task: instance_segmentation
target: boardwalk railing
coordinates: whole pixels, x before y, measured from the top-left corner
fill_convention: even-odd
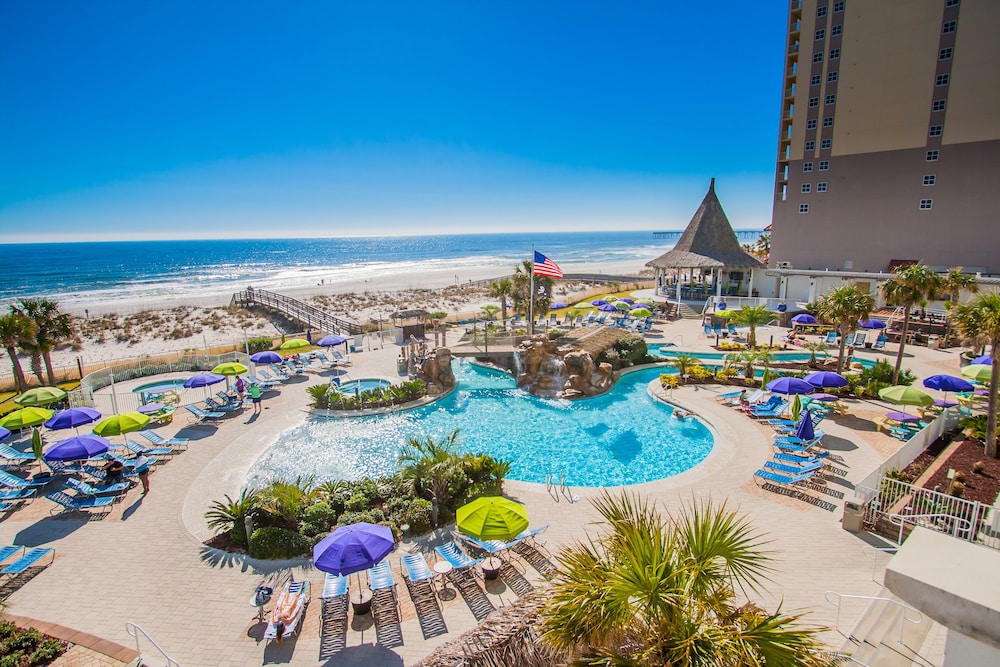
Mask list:
[[[350,335],[354,335],[363,333],[361,324],[334,316],[293,298],[261,289],[248,289],[234,294],[231,303],[246,307],[260,306],[277,312],[289,319],[300,322],[308,328],[326,333],[334,333]]]

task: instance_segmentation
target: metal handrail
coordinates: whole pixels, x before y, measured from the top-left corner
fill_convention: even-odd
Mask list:
[[[136,650],[142,659],[142,652],[139,646],[139,633],[163,656],[166,661],[167,667],[180,667],[179,663],[168,655],[141,627],[132,622],[126,621],[126,629],[127,633],[136,640]]]
[[[898,638],[897,643],[903,644],[902,638],[903,630],[903,621],[918,624],[923,620],[922,613],[912,607],[892,598],[876,596],[853,595],[838,593],[834,591],[826,591],[824,595],[826,602],[837,608],[837,613],[835,627],[839,632],[839,622],[842,605],[841,600],[845,598],[850,599],[857,599],[873,601],[884,601],[898,606],[902,608],[902,613],[900,616]],[[919,618],[913,619],[907,616],[907,611],[912,611],[916,613]],[[836,596],[836,601],[830,599],[831,595]]]
[[[893,554],[898,551],[898,547],[875,547],[871,545],[866,545],[861,549],[864,555],[873,561],[873,565],[872,580],[877,582],[875,578],[876,574],[878,555],[880,552],[885,553],[892,552]]]
[[[954,521],[954,526],[951,532],[952,536],[967,539],[972,532],[972,524],[969,520],[949,514],[945,513],[921,514],[917,515],[896,513],[888,515],[890,523],[896,524],[895,518],[901,520],[897,523],[900,527],[899,534],[898,543],[902,544],[903,532],[905,525],[909,519],[938,519],[942,518]],[[964,532],[964,537],[959,534],[959,525],[965,524]],[[912,521],[913,525],[917,525],[916,521]]]
[[[233,293],[232,302],[241,305],[258,305],[272,308],[286,316],[299,321],[310,327],[326,332],[345,332],[350,335],[363,333],[361,324],[334,316],[293,298],[265,290],[256,288]]]

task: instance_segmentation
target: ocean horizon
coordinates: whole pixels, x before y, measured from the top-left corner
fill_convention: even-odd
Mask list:
[[[48,297],[71,309],[119,301],[158,300],[182,297],[199,298],[230,294],[249,285],[274,290],[353,282],[364,279],[430,271],[453,272],[458,280],[463,271],[496,266],[498,276],[511,271],[523,260],[529,259],[532,246],[561,265],[600,264],[650,260],[673,247],[674,241],[655,238],[652,230],[633,231],[518,233],[279,239],[234,239],[110,241],[0,244],[0,302],[9,303],[20,298]]]

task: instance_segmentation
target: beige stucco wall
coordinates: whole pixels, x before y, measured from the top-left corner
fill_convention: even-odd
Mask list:
[[[1000,139],[1000,34],[1000,0],[962,0],[959,27],[957,35],[943,139],[943,144],[947,144]]]

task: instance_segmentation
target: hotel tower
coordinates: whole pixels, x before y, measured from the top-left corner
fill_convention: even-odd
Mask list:
[[[1000,0],[791,0],[788,19],[770,261],[771,268],[877,272],[887,270],[894,262],[916,260],[933,267],[965,266],[966,270],[1000,275]]]

